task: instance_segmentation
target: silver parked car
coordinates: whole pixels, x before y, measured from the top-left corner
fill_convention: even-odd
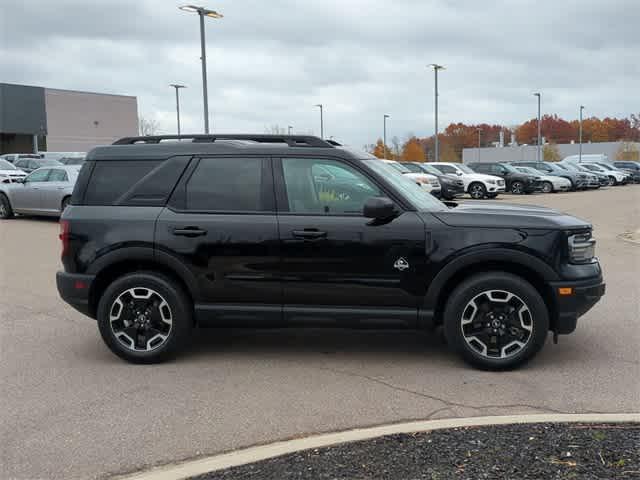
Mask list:
[[[0,183],[0,218],[11,218],[14,214],[59,216],[69,202],[80,168],[76,166],[62,166],[46,167],[35,170],[18,183]]]

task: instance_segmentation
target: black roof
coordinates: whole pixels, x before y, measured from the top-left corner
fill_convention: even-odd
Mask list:
[[[366,158],[368,154],[347,149],[332,140],[324,140],[318,137],[302,135],[232,134],[213,134],[209,135],[173,135],[126,137],[116,141],[113,145],[96,147],[87,154],[86,160],[156,160],[163,159],[178,155],[204,155],[221,154],[233,155],[250,154],[289,155],[293,154],[309,155],[334,156],[344,158]]]

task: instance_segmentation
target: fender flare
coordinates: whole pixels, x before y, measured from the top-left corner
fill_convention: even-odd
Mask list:
[[[447,263],[445,267],[441,269],[433,279],[427,289],[424,301],[424,306],[428,308],[436,308],[438,299],[445,285],[456,275],[465,269],[473,265],[491,262],[502,262],[520,265],[534,272],[546,282],[558,281],[559,277],[553,268],[538,258],[528,253],[519,250],[494,248],[489,248],[464,254]]]
[[[143,262],[157,265],[165,269],[170,271],[183,281],[189,290],[188,292],[195,301],[200,298],[198,283],[195,276],[180,260],[165,252],[156,249],[151,246],[130,246],[117,249],[105,254],[94,262],[86,273],[97,276],[114,265],[129,262]]]

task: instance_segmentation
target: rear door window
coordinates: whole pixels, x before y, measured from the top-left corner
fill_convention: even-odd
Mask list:
[[[100,161],[95,164],[90,180],[85,192],[84,203],[88,205],[112,205],[136,183],[155,168],[159,163],[159,161]]]
[[[213,158],[202,158],[186,184],[185,196],[186,210],[203,211],[231,212],[242,211],[247,212],[264,211],[266,207],[263,194],[263,158],[254,158],[217,157]]]
[[[52,169],[48,179],[49,182],[66,182],[68,179],[67,173],[65,170],[57,169]]]

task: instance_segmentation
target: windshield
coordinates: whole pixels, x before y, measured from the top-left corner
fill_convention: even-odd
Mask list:
[[[439,176],[443,175],[443,173],[431,165],[424,164],[419,167],[425,172],[434,175]]]
[[[0,159],[0,170],[17,170],[16,167],[9,162],[3,159]]]
[[[56,160],[50,159],[43,159],[39,162],[41,166],[57,166],[62,165],[61,163]]]
[[[402,163],[401,165],[409,171],[413,173],[424,173],[424,169],[419,166],[414,164],[408,163]]]
[[[402,174],[391,165],[385,162],[378,160],[371,160],[367,159],[362,162],[390,183],[419,211],[443,211],[448,209],[445,205],[429,193],[424,190],[408,177]]]
[[[388,165],[389,165],[399,172],[404,173],[411,173],[411,171],[406,167],[398,162],[393,161],[383,162]]]
[[[505,168],[508,172],[513,173],[518,173],[518,170],[510,164],[502,163],[500,165]],[[528,171],[527,173],[529,173]]]
[[[529,167],[517,167],[516,169],[521,172],[533,175],[538,175],[541,173]]]
[[[588,165],[583,165],[588,169],[592,171],[601,172],[604,170],[600,167],[601,166],[590,164],[586,164]]]
[[[570,164],[565,164],[561,165],[557,165],[561,168],[565,170],[576,172],[581,172],[580,169]]]
[[[463,172],[467,174],[473,174],[477,173],[469,167],[465,165],[461,164],[455,166]]]

